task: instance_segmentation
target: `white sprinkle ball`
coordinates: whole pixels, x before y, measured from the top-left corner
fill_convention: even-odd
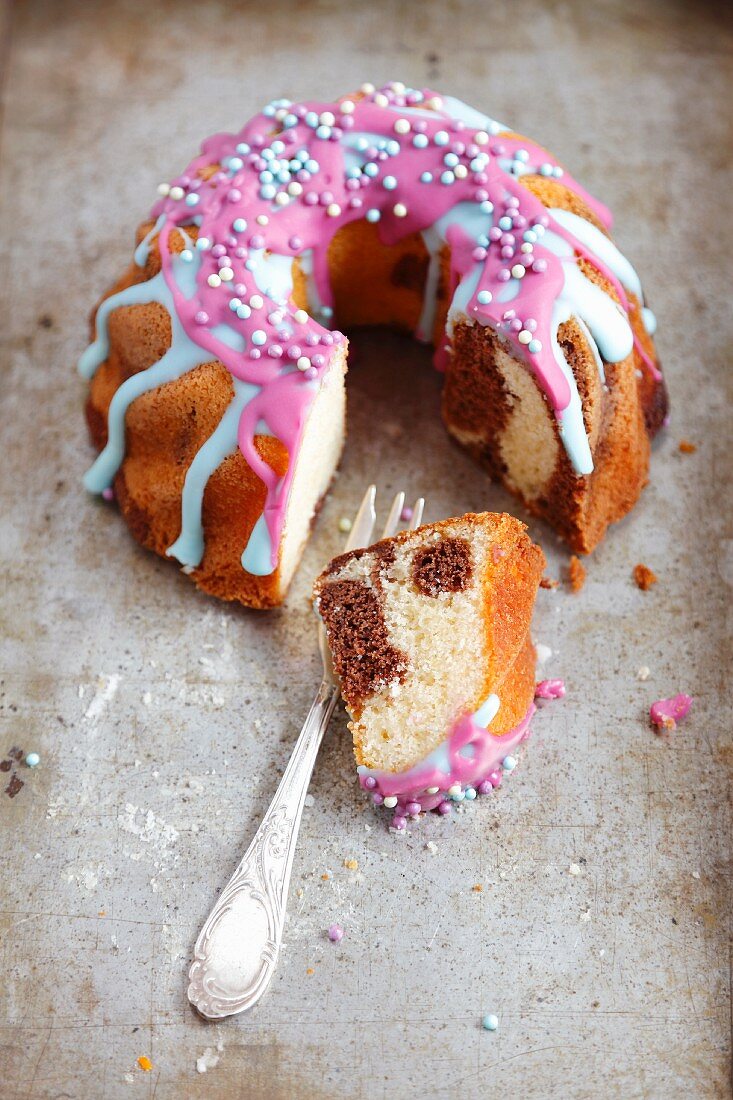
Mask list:
[[[268,216],[264,214],[257,215],[256,221],[260,226],[264,226],[268,224],[269,220]]]
[[[327,214],[332,217],[338,217],[341,213],[341,208],[339,204],[335,203],[330,203],[326,210]]]
[[[402,135],[409,133],[411,128],[410,122],[407,119],[401,118],[395,122],[394,127],[395,132]]]
[[[355,104],[350,100],[344,100],[340,105],[340,109],[343,114],[352,114],[355,108]]]
[[[343,533],[347,533],[351,531],[352,527],[352,521],[347,517],[341,517],[338,522],[338,527],[339,531]]]
[[[390,808],[394,808],[397,804],[397,797],[393,796],[389,796],[385,798],[383,803],[385,807]]]
[[[233,280],[234,276],[233,270],[229,267],[225,267],[220,270],[219,275],[221,281],[226,282]]]
[[[301,324],[305,324],[308,319],[308,315],[306,311],[302,309],[297,309],[293,316],[296,323]]]
[[[160,183],[157,188],[157,193],[162,197],[167,197],[170,192],[170,188],[169,184],[165,183]]]
[[[207,281],[208,285],[213,288],[219,287],[222,281],[220,275],[213,273],[208,276]]]
[[[302,356],[298,358],[296,364],[297,368],[301,371],[307,371],[311,366],[311,360],[306,356]]]
[[[489,135],[484,131],[477,131],[474,136],[474,143],[479,146],[486,145],[489,141]]]
[[[396,217],[404,218],[407,214],[407,207],[402,203],[397,203],[393,208],[393,212]]]
[[[178,186],[174,186],[170,188],[169,196],[174,200],[179,200],[184,196],[184,191],[182,187]]]

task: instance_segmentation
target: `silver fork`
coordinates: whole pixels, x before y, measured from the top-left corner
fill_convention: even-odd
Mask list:
[[[248,849],[208,917],[198,937],[189,974],[188,999],[205,1019],[218,1020],[253,1007],[265,992],[274,973],[281,945],[289,882],[304,802],[318,751],[338,697],[338,687],[334,678],[323,624],[319,624],[319,646],[323,662],[323,678],[274,797]],[[375,507],[376,487],[372,484],[364,495],[346,543],[345,551],[369,545],[376,519]],[[394,497],[382,537],[391,537],[398,529],[406,497],[402,491]],[[412,531],[420,525],[425,500],[419,498],[414,505],[409,527]]]

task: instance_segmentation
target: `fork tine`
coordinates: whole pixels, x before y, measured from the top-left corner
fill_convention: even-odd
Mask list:
[[[402,511],[404,506],[405,496],[405,492],[399,492],[395,495],[382,535],[382,539],[392,537],[397,531]]]
[[[425,502],[424,498],[420,497],[415,502],[413,506],[411,520],[409,526],[409,530],[414,531],[421,525]]]
[[[375,502],[376,494],[376,485],[371,484],[365,493],[353,522],[351,530],[346,540],[344,552],[369,545],[376,520]]]

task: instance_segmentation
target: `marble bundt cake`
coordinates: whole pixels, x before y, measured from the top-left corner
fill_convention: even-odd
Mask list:
[[[437,365],[445,372],[442,415],[450,435],[580,552],[588,552],[633,505],[647,479],[651,437],[665,418],[666,398],[651,336],[654,318],[644,306],[638,276],[609,238],[610,215],[544,149],[455,99],[391,83],[378,91],[371,84],[331,104],[273,101],[237,134],[216,134],[172,185],[163,185],[149,222],[142,227],[133,263],[96,309],[92,342],[79,365],[91,382],[86,414],[93,442],[101,452],[85,478],[89,490],[116,498],[133,535],[147,547],[177,560],[204,591],[256,607],[274,606],[282,600],[342,450],[346,338],[330,326],[391,325],[435,344]]]
[[[473,798],[501,782],[502,770],[513,767],[512,751],[528,735],[535,689],[535,654],[528,630],[544,561],[542,551],[532,543],[523,524],[510,516],[484,513],[428,525],[335,558],[316,582],[314,594],[326,631],[334,667],[349,714],[361,786],[372,793],[374,801],[394,809],[396,827],[403,828],[407,818],[434,807],[447,813],[452,801]]]

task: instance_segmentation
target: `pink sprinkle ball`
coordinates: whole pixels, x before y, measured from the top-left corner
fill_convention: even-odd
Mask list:
[[[328,937],[331,942],[338,943],[344,938],[344,929],[339,924],[335,923],[328,927]]]
[[[412,519],[413,515],[413,509],[409,506],[404,506],[401,512],[400,519],[404,522],[408,522]]]
[[[102,490],[102,498],[106,501],[113,501],[115,498],[115,493],[113,487],[108,487]]]

